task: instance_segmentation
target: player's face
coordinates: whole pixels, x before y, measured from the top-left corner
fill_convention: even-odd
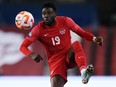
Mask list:
[[[48,7],[42,9],[42,17],[45,23],[45,24],[50,25],[54,24],[55,23],[56,11],[55,13],[54,9],[50,8],[51,7],[47,8]]]

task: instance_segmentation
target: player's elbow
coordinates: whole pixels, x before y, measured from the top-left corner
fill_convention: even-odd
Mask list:
[[[21,45],[19,49],[21,53],[22,52],[24,55],[25,53],[25,49],[27,48],[23,45]]]
[[[20,50],[24,55],[29,56],[31,52],[26,46],[22,45],[20,46]]]
[[[20,47],[20,51],[24,54],[28,56],[31,52],[28,48],[32,42],[26,39],[25,39],[21,45]]]

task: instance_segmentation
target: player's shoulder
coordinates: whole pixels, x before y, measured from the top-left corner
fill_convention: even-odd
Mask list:
[[[41,29],[40,28],[42,22],[38,22],[32,29],[31,31],[33,32],[37,32]]]
[[[37,25],[33,27],[31,31],[32,32],[34,33],[38,31],[38,26]]]

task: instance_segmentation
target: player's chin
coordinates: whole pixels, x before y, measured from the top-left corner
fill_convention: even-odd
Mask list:
[[[48,25],[50,24],[50,21],[44,21],[45,24]]]

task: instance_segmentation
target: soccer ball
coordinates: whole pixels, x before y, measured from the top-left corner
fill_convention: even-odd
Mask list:
[[[15,18],[15,23],[18,28],[21,29],[27,30],[33,27],[34,23],[34,18],[32,14],[30,12],[26,11],[22,11],[18,13]]]

